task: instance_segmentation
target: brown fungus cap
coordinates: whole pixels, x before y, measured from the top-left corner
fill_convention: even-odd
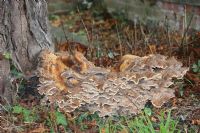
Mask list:
[[[122,57],[120,66],[119,67],[120,72],[112,72],[108,69],[97,67],[86,59],[82,54],[76,51],[73,56],[66,53],[58,53],[54,54],[48,50],[44,50],[40,56],[40,65],[38,66],[38,70],[40,78],[40,86],[38,89],[40,94],[45,95],[44,99],[49,101],[51,103],[57,103],[61,109],[67,112],[72,112],[76,109],[83,108],[92,112],[98,112],[100,116],[113,115],[119,114],[124,115],[137,114],[143,109],[147,101],[150,100],[155,107],[160,107],[171,98],[174,97],[174,90],[169,88],[173,83],[171,78],[183,78],[184,74],[187,72],[188,68],[182,67],[182,63],[178,62],[174,57],[170,58],[159,54],[142,57],[131,55],[126,55]]]

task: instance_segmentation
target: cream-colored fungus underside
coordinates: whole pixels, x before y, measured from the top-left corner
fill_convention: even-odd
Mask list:
[[[144,107],[147,101],[150,100],[155,107],[160,107],[171,98],[174,97],[174,89],[169,88],[173,83],[171,78],[183,78],[184,74],[187,72],[188,68],[182,67],[182,63],[177,61],[174,57],[168,58],[165,56],[157,54],[143,57],[132,55],[126,55],[122,57],[119,67],[119,71],[115,72],[105,68],[97,67],[91,62],[86,59],[80,52],[74,52],[73,56],[65,52],[55,54],[45,49],[40,55],[38,69],[40,81],[39,94],[44,95],[44,99],[50,101],[48,102],[58,104],[59,108],[69,113],[79,108],[83,108],[92,112],[98,112],[100,116],[113,115],[127,115],[139,113]]]

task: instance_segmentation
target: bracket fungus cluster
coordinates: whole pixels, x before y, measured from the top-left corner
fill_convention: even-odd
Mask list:
[[[40,78],[40,85],[38,89],[40,94],[44,96],[44,101],[47,101],[58,104],[60,109],[67,112],[72,112],[79,108],[83,108],[92,112],[98,112],[100,116],[123,114],[123,115],[130,114],[137,114],[143,109],[147,101],[151,101],[155,107],[160,107],[171,98],[174,97],[174,90],[169,88],[173,83],[171,78],[182,78],[189,68],[182,67],[182,63],[178,62],[174,57],[168,58],[165,56],[157,54],[142,57],[131,55],[126,55],[122,57],[119,67],[119,72],[114,72],[109,69],[97,67],[89,61],[80,53],[75,51],[73,55],[66,53],[53,53],[47,50],[44,50],[39,57],[39,62],[38,70]]]

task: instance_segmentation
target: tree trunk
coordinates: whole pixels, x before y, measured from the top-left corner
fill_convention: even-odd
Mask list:
[[[37,56],[41,50],[47,48],[53,50],[55,49],[51,41],[50,35],[48,27],[47,8],[47,4],[45,0],[0,0],[0,53],[2,54],[6,53],[10,53],[12,58],[12,62],[15,66],[19,70],[25,74],[30,71],[34,70],[37,65]],[[0,94],[1,98],[7,100],[8,102],[12,102],[12,98],[14,90],[11,89],[9,81],[10,63],[9,61],[4,58],[0,60]]]

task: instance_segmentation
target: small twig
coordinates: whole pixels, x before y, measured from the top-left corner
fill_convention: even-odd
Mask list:
[[[172,53],[172,51],[171,38],[170,39],[169,27],[168,18],[166,16],[165,20],[166,18],[166,34],[167,40],[169,44],[170,50],[170,57]]]
[[[57,10],[53,12],[52,12],[48,15],[64,15],[70,12],[71,11],[64,9],[66,10]]]
[[[89,43],[90,41],[90,39],[89,32],[81,16],[80,16],[81,20],[81,22],[83,25],[87,35],[88,41]],[[80,15],[80,13],[80,11],[78,7],[77,6],[77,10]]]
[[[184,40],[188,38],[185,37],[187,37],[187,33],[191,24],[194,14],[193,13],[190,19],[188,24],[187,25],[186,29],[184,29],[183,38],[182,36],[181,44],[181,48],[183,51],[184,45]],[[186,14],[185,13],[185,15],[186,15]],[[186,19],[186,16],[185,17]]]
[[[61,21],[61,27],[65,36],[66,41],[68,41],[68,38],[66,33],[65,30],[63,21]]]
[[[61,21],[61,25],[63,32],[65,36],[65,38],[67,42],[68,43],[69,41],[68,37],[67,36],[67,32],[66,34],[65,29],[63,21]],[[68,44],[69,46],[68,48],[68,52],[72,54],[73,54],[73,50],[72,45]]]
[[[136,47],[137,37],[137,33],[136,20],[134,20],[134,51],[136,54]]]
[[[144,32],[143,28],[140,22],[140,30],[143,36],[144,40],[143,39],[144,42],[145,48],[145,52],[146,54],[146,50],[148,43],[148,38]]]
[[[9,107],[11,107],[11,106],[7,99],[2,97],[6,102]],[[9,110],[7,110],[5,106],[3,106],[0,102],[0,106],[2,106],[2,107],[5,111],[9,112]]]
[[[196,41],[200,39],[200,37],[197,38],[187,43],[186,45],[190,45],[194,43]]]
[[[122,52],[122,48],[121,39],[119,33],[118,25],[116,23],[116,27],[118,39],[120,47],[120,57],[122,57],[123,53]]]
[[[150,32],[147,36],[145,33],[143,27],[140,22],[140,29],[142,34],[144,38],[145,50],[146,51],[147,46],[151,46],[149,44],[149,39],[154,35],[155,31]]]
[[[126,43],[129,48],[130,48],[132,54],[133,46],[132,44],[133,44],[132,41],[130,42],[132,43],[128,42],[133,39],[130,39],[133,37],[131,35],[133,34],[130,35],[127,31],[126,29],[125,33],[126,31],[126,37],[127,35],[126,39],[127,37],[126,41],[127,39]],[[131,31],[131,33],[132,33],[132,32]]]
[[[1,119],[6,122],[10,124],[10,125],[14,125],[12,123],[1,116],[0,117]]]
[[[0,105],[6,112],[10,112],[5,108],[7,107],[3,106],[0,102]]]

